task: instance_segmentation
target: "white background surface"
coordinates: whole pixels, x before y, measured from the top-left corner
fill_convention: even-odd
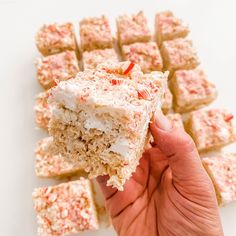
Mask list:
[[[153,30],[154,13],[158,11],[169,9],[188,22],[191,29],[191,36],[199,53],[203,68],[205,68],[210,80],[217,84],[219,92],[219,98],[213,106],[224,106],[230,109],[236,115],[235,69],[236,41],[236,26],[235,1],[231,0],[218,1],[214,0],[201,0],[197,1],[189,0],[174,1],[168,0],[142,0],[96,1],[86,0],[82,1],[76,0],[21,1],[7,0],[0,0],[0,128],[0,208],[0,236],[36,236],[36,226],[35,217],[32,205],[31,193],[34,187],[48,185],[48,181],[36,179],[34,172],[34,161],[33,150],[38,139],[46,135],[43,132],[35,129],[33,110],[35,94],[41,90],[35,79],[34,59],[38,56],[34,43],[34,35],[42,23],[70,21],[76,22],[83,17],[99,15],[103,13],[109,17],[113,26],[115,25],[114,17],[122,13],[131,13],[143,9],[149,20],[150,26]],[[236,235],[236,203],[221,209],[221,214],[225,235],[230,236]],[[111,230],[85,234],[81,235],[101,235],[105,236],[114,235]],[[236,145],[230,149],[236,150]]]

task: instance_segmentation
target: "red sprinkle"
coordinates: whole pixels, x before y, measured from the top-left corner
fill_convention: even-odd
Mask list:
[[[59,81],[60,80],[55,79],[54,82],[55,86],[58,85]]]
[[[117,79],[112,79],[111,81],[112,85],[119,85],[123,82],[121,80]]]
[[[232,114],[230,115],[229,115],[225,117],[225,121],[227,122],[231,121],[234,117]]]
[[[128,67],[124,72],[123,74],[125,75],[129,73],[133,68],[135,65],[135,63],[131,62],[130,63]]]
[[[48,103],[44,103],[43,106],[44,108],[49,109],[49,104]]]
[[[52,222],[45,216],[44,218],[48,225],[51,226],[52,224]]]
[[[146,90],[141,90],[137,91],[138,95],[138,98],[141,99],[146,99],[147,100],[151,98],[150,93]]]

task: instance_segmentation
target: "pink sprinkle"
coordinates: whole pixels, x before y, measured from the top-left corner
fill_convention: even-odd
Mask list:
[[[228,122],[230,121],[235,117],[231,114],[225,117],[225,121]]]

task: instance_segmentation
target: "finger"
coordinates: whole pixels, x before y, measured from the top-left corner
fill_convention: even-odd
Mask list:
[[[168,161],[172,172],[172,176],[174,181],[179,182],[187,180],[187,181],[195,179],[199,177],[204,171],[197,151],[194,143],[190,136],[186,132],[181,129],[172,128],[172,126],[168,119],[165,117],[161,111],[158,111],[153,121],[150,125],[151,132],[154,138],[154,140],[158,148],[168,157]]]
[[[144,156],[144,157],[140,159],[140,163],[137,168],[132,177],[136,182],[142,186],[145,186],[147,178],[148,170],[148,161],[147,157]],[[118,190],[117,189],[110,186],[107,186],[107,182],[109,178],[108,174],[104,176],[98,176],[96,179],[103,193],[106,200],[110,199]]]
[[[115,188],[110,187],[112,186],[107,186],[107,181],[109,178],[109,176],[107,175],[105,176],[98,176],[96,179],[103,193],[104,197],[106,200],[112,197],[118,190]]]
[[[144,191],[148,177],[148,159],[144,157],[140,159],[140,163],[132,177],[128,180],[126,182],[124,186],[124,191],[117,191],[116,189],[109,187],[106,186],[106,181],[107,181],[109,177],[107,176],[98,177],[97,180],[99,183],[106,199],[106,205],[111,217],[115,217],[117,216],[129,206],[134,203],[136,199],[140,197]]]
[[[168,166],[168,160],[165,155],[161,152],[159,148],[155,147],[154,147],[152,148],[151,148],[144,153],[144,155],[147,155],[149,159],[150,165],[150,174],[154,177],[154,181],[155,179],[157,185],[159,184],[161,179],[162,175]]]
[[[139,184],[131,177],[129,180],[127,180],[124,186],[124,191],[118,191],[110,198],[106,201],[107,208],[112,218],[116,217],[119,215],[137,200],[144,192],[145,186],[143,186]]]

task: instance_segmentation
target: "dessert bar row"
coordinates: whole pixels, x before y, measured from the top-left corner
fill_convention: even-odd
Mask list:
[[[178,69],[193,69],[199,64],[199,60],[190,40],[183,38],[188,35],[189,29],[181,20],[174,16],[170,11],[158,13],[155,18],[155,42],[151,42],[151,34],[145,17],[142,11],[131,16],[124,15],[117,18],[117,36],[123,60],[128,60],[133,62],[139,64],[144,72],[148,72],[154,70],[168,70],[172,73]],[[107,17],[103,16],[101,17],[96,17],[83,19],[80,23],[80,38],[82,51],[83,65],[84,69],[97,67],[95,66],[106,60],[118,60],[114,47],[113,39]],[[37,34],[36,39],[36,44],[40,52],[45,56],[56,54],[69,50],[73,51],[78,55],[79,53],[72,24],[71,23],[59,24],[52,24],[44,25]],[[48,59],[49,64],[55,64],[56,56]],[[41,82],[46,89],[49,87]],[[159,47],[162,53],[163,60],[160,53]],[[62,56],[57,59],[61,61]],[[39,75],[39,81],[41,81]]]
[[[74,30],[72,23],[65,23],[63,24],[53,24],[43,25],[38,32],[36,36],[36,44],[42,55],[47,56],[68,50],[77,51],[78,47]],[[114,44],[114,38],[111,31],[110,25],[107,18],[104,15],[100,17],[92,17],[81,20],[79,24],[80,40],[80,46],[82,51],[89,51],[99,49],[112,48]],[[138,42],[149,42],[152,38],[151,32],[147,23],[147,19],[142,11],[132,15],[123,15],[118,17],[116,21],[117,27],[117,38],[119,45],[126,45]],[[155,21],[155,38],[159,45],[164,41],[187,36],[189,32],[188,26],[181,20],[173,15],[171,11],[167,11],[156,14]]]
[[[131,61],[137,64],[139,64],[143,72],[147,73],[151,71],[157,71],[168,70],[170,73],[170,79],[176,70],[193,69],[199,65],[199,60],[190,40],[183,38],[179,38],[172,40],[163,42],[160,52],[156,42],[137,42],[133,44],[121,46],[121,60],[114,48],[92,50],[83,52],[82,55],[83,69],[95,69],[97,65],[108,61],[113,62],[117,62],[120,60]],[[57,81],[72,79],[76,73],[80,71],[78,59],[77,60],[75,51],[67,51],[37,59],[36,63],[37,73],[37,78],[40,84],[46,89],[53,87]]]
[[[155,42],[145,42],[139,37],[132,41],[134,43],[127,45],[122,45],[122,59],[132,61],[140,65],[142,70],[146,72],[157,70],[168,69],[172,74],[176,71],[175,75],[170,77],[172,82],[171,91],[174,96],[174,102],[173,107],[176,112],[187,112],[208,104],[216,98],[216,90],[214,85],[208,81],[202,69],[190,69],[195,67],[200,63],[190,40],[181,37],[185,37],[189,32],[188,28],[183,22],[168,11],[168,12],[157,13],[155,26],[156,30],[156,38],[163,38],[156,41],[162,44],[161,55],[159,49]],[[78,62],[75,51],[66,51],[61,53],[38,59],[36,63],[37,71],[37,77],[41,85],[46,89],[53,87],[61,80],[67,80],[74,77],[79,70]],[[84,69],[93,69],[99,64],[107,61],[112,62],[117,62],[120,58],[117,54],[114,48],[108,48],[104,49],[98,49],[90,51],[84,51],[82,54]],[[118,33],[125,31],[122,35],[139,35],[141,32],[135,34],[134,31],[143,28],[142,32],[145,32],[148,27],[147,22],[142,12],[131,16],[127,16],[120,17],[121,25],[127,25],[134,30],[126,32],[123,26]],[[38,32],[45,36],[41,39],[47,42],[46,38],[52,39],[55,37],[57,42],[63,41],[64,34],[59,34],[60,30],[65,31],[63,25],[54,24],[45,26]],[[97,24],[101,24],[107,21],[104,16],[100,18],[89,18],[90,20],[82,20],[90,25],[86,31],[88,34],[90,28],[92,35]],[[163,110],[165,114],[172,109],[172,93],[167,89],[163,102]],[[69,48],[61,47],[61,51]],[[51,30],[45,30],[49,27]],[[180,96],[183,92],[184,96]],[[190,70],[189,73],[186,69]]]

